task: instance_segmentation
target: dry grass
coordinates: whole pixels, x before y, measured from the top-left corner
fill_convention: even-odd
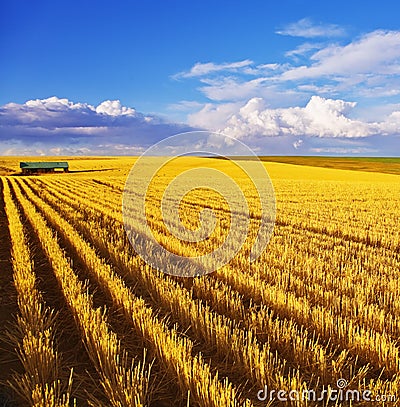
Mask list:
[[[225,239],[229,225],[226,202],[217,195],[198,190],[184,198],[180,207],[181,220],[192,230],[198,226],[198,214],[202,208],[209,207],[218,215],[213,237],[202,245],[188,244],[172,237],[162,220],[159,204],[163,187],[181,171],[200,165],[221,169],[239,180],[252,209],[249,235],[242,249],[228,265],[203,278],[179,279],[167,276],[149,267],[135,254],[126,237],[120,210],[125,179],[134,160],[112,158],[99,160],[77,159],[71,162],[71,169],[81,172],[33,177],[8,177],[26,217],[33,226],[60,282],[65,296],[74,314],[93,363],[99,373],[103,392],[110,405],[119,406],[157,404],[157,389],[150,384],[175,382],[181,395],[168,405],[230,406],[235,405],[260,405],[256,392],[266,384],[270,388],[287,390],[320,389],[335,385],[338,378],[345,378],[353,389],[369,389],[375,394],[399,394],[400,353],[398,339],[400,335],[400,231],[398,227],[400,184],[397,175],[316,168],[275,163],[265,163],[274,184],[277,201],[277,220],[273,237],[265,252],[256,262],[250,263],[247,255],[254,240],[259,210],[256,195],[249,184],[223,160],[186,158],[164,170],[164,181],[153,185],[148,196],[147,210],[151,217],[149,224],[156,238],[167,248],[186,257],[213,250]],[[92,287],[105,293],[119,313],[117,317],[130,328],[128,336],[140,338],[148,354],[156,359],[157,370],[150,370],[148,362],[130,364],[131,359],[107,321],[108,310],[95,309],[91,297],[76,276],[67,256],[54,238],[56,232],[75,251],[90,274]],[[288,403],[294,406],[313,405],[301,401]],[[28,252],[23,263],[30,263]]]

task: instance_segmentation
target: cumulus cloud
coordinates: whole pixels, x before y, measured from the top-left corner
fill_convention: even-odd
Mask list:
[[[255,63],[248,60],[241,66],[229,67],[222,64],[197,64],[187,72],[193,79],[197,70],[199,84],[198,89],[210,100],[201,107],[191,106],[192,110],[188,109],[187,121],[191,125],[223,132],[243,140],[257,150],[272,154],[358,154],[389,155],[398,154],[400,123],[399,97],[400,93],[400,31],[377,30],[349,40],[338,39],[345,33],[339,26],[315,24],[309,20],[305,19],[279,30],[280,34],[307,38],[307,41],[284,53],[279,61],[270,60],[263,63]]]
[[[229,103],[217,104],[207,103],[198,111],[194,113],[188,115],[188,123],[192,126],[201,128],[205,128],[213,130],[217,130],[224,127],[231,116],[240,109],[240,103]]]
[[[85,103],[75,103],[68,100],[54,97],[47,99],[29,101],[23,104],[10,103],[0,108],[0,155],[140,155],[147,147],[160,140],[174,134],[201,128],[221,132],[242,140],[260,154],[374,154],[393,155],[399,143],[400,110],[385,111],[384,120],[369,122],[352,118],[356,106],[355,102],[338,99],[329,99],[318,96],[312,96],[306,105],[283,108],[271,108],[265,98],[250,98],[247,102],[207,103],[198,111],[188,116],[189,125],[169,123],[156,116],[146,116],[129,107],[123,107],[119,101],[107,101],[95,106]]]
[[[185,131],[192,130],[188,125],[167,122],[156,116],[146,116],[129,107],[124,106],[117,100],[113,101],[107,100],[95,106],[85,103],[75,103],[64,98],[51,97],[46,99],[30,100],[23,104],[9,103],[0,107],[0,154],[7,155],[80,154],[132,154],[139,151],[166,137]]]
[[[224,133],[231,134],[235,137],[247,137],[252,135],[263,136],[270,136],[287,135],[300,136],[304,135],[322,137],[364,137],[376,133],[377,129],[374,124],[364,123],[360,121],[350,119],[346,116],[351,110],[355,106],[355,102],[348,102],[341,100],[324,99],[318,96],[313,96],[304,108],[300,107],[292,107],[284,109],[270,109],[266,108],[263,100],[259,98],[253,98],[241,108],[238,113],[231,116],[225,128],[221,129]]]
[[[136,112],[135,109],[130,108],[128,107],[122,106],[119,100],[109,101],[111,100],[107,100],[99,104],[95,109],[96,113],[105,114],[111,116],[126,116],[124,115],[134,116]]]
[[[340,37],[346,34],[345,30],[341,27],[337,25],[333,24],[320,24],[314,23],[308,18],[304,18],[296,22],[289,24],[283,28],[276,31],[277,34],[290,36],[307,38],[326,37]]]
[[[244,104],[208,104],[198,112],[189,116],[189,122],[198,126],[206,126],[210,129],[242,140],[258,151],[262,151],[267,154],[373,154],[393,155],[397,152],[393,150],[393,145],[400,145],[400,111],[393,112],[378,122],[369,122],[355,119],[351,117],[356,106],[356,102],[312,96],[304,107],[299,106],[284,108],[270,108],[264,98],[252,98]]]

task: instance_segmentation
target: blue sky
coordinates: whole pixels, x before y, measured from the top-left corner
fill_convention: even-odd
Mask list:
[[[324,2],[285,0],[278,2],[252,1],[164,1],[122,1],[116,2],[72,1],[67,2],[29,1],[2,2],[0,13],[0,126],[1,154],[131,154],[139,152],[156,141],[180,131],[202,128],[225,133],[241,139],[261,154],[295,154],[399,155],[400,118],[400,7],[396,1]]]

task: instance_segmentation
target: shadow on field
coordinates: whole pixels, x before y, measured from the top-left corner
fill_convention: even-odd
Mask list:
[[[48,173],[28,174],[24,174],[20,172],[11,174],[8,175],[13,176],[36,176],[41,175],[39,176],[46,175],[62,174],[81,173],[99,172],[112,171],[116,169],[114,168],[108,168],[104,169],[99,169],[79,170],[71,170],[65,173],[62,171],[57,171]]]
[[[108,168],[106,169],[97,169],[81,170],[70,170],[69,173],[79,173],[94,172],[98,172],[111,171],[116,169],[114,168]]]

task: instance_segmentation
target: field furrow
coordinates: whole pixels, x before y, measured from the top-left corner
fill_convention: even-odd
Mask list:
[[[293,319],[302,326],[309,327],[312,332],[328,342],[334,339],[334,343],[343,349],[356,350],[353,354],[363,356],[364,360],[374,360],[377,368],[385,368],[392,376],[399,372],[399,352],[395,340],[386,334],[387,325],[384,329],[375,318],[383,319],[374,312],[366,312],[360,316],[365,315],[366,320],[361,326],[354,318],[342,316],[346,309],[343,304],[348,305],[348,309],[353,310],[354,306],[351,299],[346,299],[346,295],[341,295],[342,312],[332,313],[330,309],[324,307],[324,301],[314,303],[306,298],[305,293],[292,292],[284,285],[280,286],[268,283],[256,270],[249,276],[240,271],[231,272],[229,268],[216,272],[217,277],[222,277],[223,281],[227,282],[244,295],[246,294],[256,302],[264,304],[272,309],[282,318]],[[102,220],[97,219],[93,223],[111,224],[108,220]],[[122,230],[120,236],[114,240],[114,248],[123,235]],[[366,305],[360,303],[359,308],[368,309]],[[96,212],[101,211],[101,205],[99,205]],[[318,287],[314,287],[314,292],[318,292]],[[378,331],[370,331],[377,326]],[[333,299],[338,294],[332,294]]]
[[[94,309],[92,300],[85,287],[79,280],[73,271],[68,260],[54,238],[54,233],[34,206],[22,193],[18,184],[12,183],[15,193],[21,205],[24,209],[25,214],[35,230],[50,261],[63,292],[66,300],[74,315],[77,323],[82,333],[82,337],[88,350],[89,355],[101,378],[101,385],[110,405],[117,406],[146,405],[146,391],[149,373],[146,367],[140,364],[135,365],[129,360],[128,356],[120,347],[119,341],[115,333],[111,332],[107,324],[103,311],[99,309]]]
[[[86,243],[75,229],[47,204],[31,192],[28,188],[23,189],[29,197],[49,218],[58,228],[59,232],[64,234],[72,246],[76,248],[91,271],[101,285],[113,299],[116,305],[122,309],[126,318],[133,326],[151,345],[158,358],[162,360],[169,370],[175,374],[179,380],[183,393],[190,391],[190,395],[194,397],[195,402],[204,405],[213,405],[217,406],[238,404],[231,384],[226,379],[222,384],[218,379],[218,375],[212,375],[209,367],[203,360],[201,355],[192,359],[191,352],[192,344],[190,340],[180,337],[174,330],[170,330],[155,318],[151,309],[147,307],[142,299],[135,297],[119,276],[115,274],[109,265],[97,255],[95,250]],[[194,383],[196,377],[202,377],[202,383],[210,383],[205,387],[196,387]],[[169,353],[164,353],[162,349],[170,349]],[[205,392],[206,387],[210,391]],[[245,405],[250,405],[247,401]]]
[[[70,382],[66,393],[62,395],[64,389],[60,379],[61,362],[60,357],[55,348],[53,323],[54,319],[53,310],[46,306],[36,286],[36,277],[27,240],[19,211],[12,198],[8,183],[4,181],[3,186],[5,209],[9,220],[14,274],[13,277],[18,296],[19,314],[17,320],[17,330],[14,334],[15,345],[17,346],[19,357],[26,373],[14,377],[12,385],[16,390],[30,405],[64,407],[69,405],[72,380],[72,371]]]
[[[270,407],[369,406],[400,407],[400,231],[398,227],[400,186],[398,175],[373,173],[368,173],[265,162],[276,194],[263,198],[277,206],[272,238],[254,262],[250,261],[262,220],[262,200],[253,178],[230,160],[190,156],[175,158],[152,173],[162,158],[154,157],[142,162],[141,172],[129,173],[136,158],[111,157],[70,159],[70,172],[0,177],[0,233],[5,244],[0,246],[0,320],[9,336],[0,336],[0,365],[5,373],[0,381],[0,404],[41,406],[156,407],[228,407],[239,406]],[[213,266],[209,274],[200,275],[196,263],[203,254]],[[2,165],[16,169],[19,162],[6,158]],[[190,170],[203,168],[211,169],[209,180],[204,173]],[[226,254],[227,264],[212,263]],[[341,399],[329,398],[341,388]],[[219,179],[218,171],[229,179],[228,183]],[[346,400],[348,390],[356,399]],[[371,400],[360,398],[366,391]],[[128,199],[140,199],[130,205]],[[269,223],[275,215],[268,213]]]

